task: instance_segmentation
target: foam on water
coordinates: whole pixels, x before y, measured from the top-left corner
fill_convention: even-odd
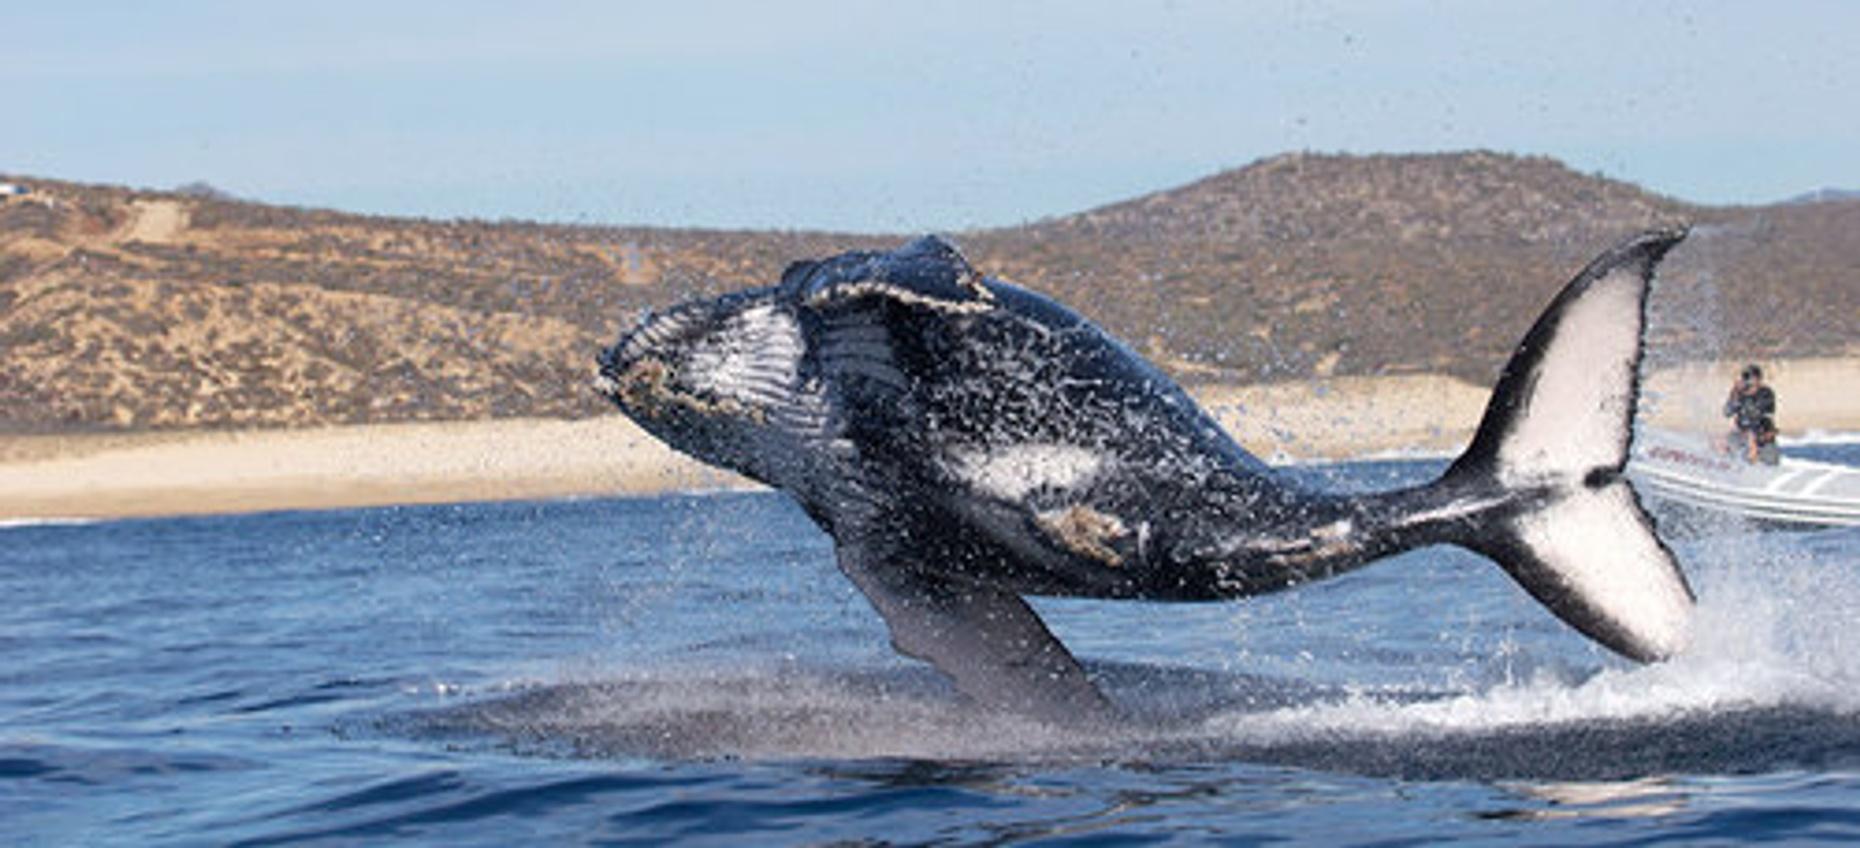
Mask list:
[[[1114,727],[1061,728],[969,708],[928,668],[908,665],[861,671],[802,665],[701,667],[668,665],[530,687],[421,716],[420,732],[488,737],[533,752],[604,758],[903,759],[1014,761],[1093,760],[1164,762],[1250,760],[1368,773],[1603,778],[1660,771],[1739,769],[1848,756],[1860,731],[1860,593],[1847,564],[1818,553],[1814,535],[1731,533],[1680,550],[1701,595],[1693,644],[1674,661],[1645,667],[1607,659],[1600,669],[1540,658],[1519,647],[1490,661],[1514,672],[1441,688],[1437,668],[1413,668],[1413,683],[1337,684],[1140,664],[1087,663],[1131,719]]]
[[[1418,703],[1393,701],[1381,692],[1355,692],[1340,702],[1296,706],[1263,714],[1239,713],[1209,719],[1212,731],[1271,742],[1316,733],[1377,734],[1387,736],[1482,732],[1598,721],[1654,720],[1678,715],[1775,708],[1799,708],[1845,715],[1860,715],[1860,598],[1847,563],[1821,561],[1790,535],[1718,537],[1686,553],[1700,592],[1692,645],[1673,661],[1642,667],[1612,666],[1576,682],[1554,668],[1486,689]]]
[[[98,523],[99,519],[68,517],[45,517],[43,518],[0,518],[0,531],[25,528],[55,526],[78,526]]]

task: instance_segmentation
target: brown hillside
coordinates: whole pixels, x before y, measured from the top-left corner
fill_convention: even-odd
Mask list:
[[[642,307],[773,280],[788,261],[846,249],[892,246],[903,237],[621,228],[379,218],[238,202],[204,192],[164,193],[11,178],[37,190],[0,205],[0,429],[172,428],[529,416],[578,417],[602,411],[586,387],[592,356]],[[957,235],[979,267],[1069,301],[1185,378],[1254,381],[1332,375],[1441,371],[1485,383],[1554,289],[1594,253],[1644,226],[1691,221],[1698,229],[1663,274],[1661,343],[1680,352],[1754,356],[1831,354],[1854,350],[1860,316],[1860,203],[1817,203],[1743,209],[1693,207],[1625,184],[1576,173],[1549,159],[1472,153],[1417,156],[1282,156],[1166,192],[1027,226]]]
[[[1215,242],[1278,245],[1289,243],[1371,241],[1383,244],[1477,242],[1518,243],[1567,243],[1685,213],[1688,207],[1624,183],[1578,174],[1553,159],[1475,152],[1456,154],[1354,156],[1289,153],[1175,188],[1037,225],[1031,229],[1047,233],[1131,241],[1164,240],[1179,243]]]
[[[1486,383],[1554,289],[1599,250],[1640,229],[1695,219],[1700,211],[1627,185],[1579,174],[1549,159],[1473,154],[1363,157],[1288,154],[1172,190],[983,239],[1002,261],[1070,301],[1087,305],[1116,330],[1142,340],[1151,354],[1174,353],[1208,366],[1266,378],[1429,371]],[[1013,262],[1029,242],[1041,246],[1025,263]]]

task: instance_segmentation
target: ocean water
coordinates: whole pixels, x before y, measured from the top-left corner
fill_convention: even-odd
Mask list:
[[[777,494],[717,494],[14,526],[0,529],[0,845],[516,844],[1133,843],[1444,844],[1846,843],[1860,838],[1860,531],[1765,532],[1731,523],[1674,543],[1701,596],[1697,644],[1674,662],[1641,668],[1606,655],[1552,619],[1486,560],[1452,549],[1416,551],[1332,581],[1273,596],[1197,606],[1040,600],[1036,606],[1131,717],[1122,727],[1085,733],[968,710],[929,669],[892,653],[878,618],[832,565],[829,541]],[[1426,476],[1440,463],[1386,461],[1304,470],[1343,486],[1378,487]],[[1860,463],[1860,447],[1820,447],[1822,455]]]

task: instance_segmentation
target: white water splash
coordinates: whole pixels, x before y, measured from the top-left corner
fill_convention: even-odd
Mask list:
[[[1843,715],[1860,715],[1860,584],[1849,563],[1815,555],[1799,537],[1786,534],[1743,534],[1714,538],[1683,553],[1694,573],[1699,593],[1692,646],[1670,662],[1641,667],[1609,667],[1578,683],[1553,669],[1477,691],[1417,703],[1390,697],[1386,690],[1354,693],[1339,701],[1297,706],[1264,713],[1233,713],[1211,717],[1205,727],[1209,734],[1264,745],[1322,736],[1428,737],[1609,721],[1629,721],[1764,708],[1801,708]]]

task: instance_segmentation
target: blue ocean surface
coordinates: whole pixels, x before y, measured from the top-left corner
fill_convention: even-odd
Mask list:
[[[0,530],[0,845],[548,844],[1131,843],[1446,844],[1848,843],[1860,838],[1860,531],[1770,532],[1731,523],[1673,543],[1701,597],[1694,646],[1675,661],[1645,668],[1614,658],[1554,620],[1488,561],[1457,549],[1431,548],[1282,594],[1214,605],[1037,600],[1048,622],[1131,717],[1120,727],[1083,732],[972,710],[929,668],[893,653],[877,615],[834,567],[830,542],[779,494],[737,493],[12,526]],[[1383,461],[1299,470],[1340,486],[1377,488],[1425,478],[1440,463]],[[1826,457],[1860,463],[1852,445],[1819,449]]]

